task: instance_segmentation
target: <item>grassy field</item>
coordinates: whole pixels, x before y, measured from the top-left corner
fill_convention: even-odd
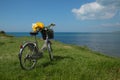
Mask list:
[[[51,41],[53,42],[54,56],[54,60],[51,62],[49,59],[48,53],[46,51],[44,54],[43,58],[39,60],[35,68],[35,69],[28,71],[22,70],[19,63],[18,55],[19,51],[19,47],[22,42],[26,40],[33,40],[29,37],[23,37],[19,38],[11,37],[0,37],[0,80],[120,80],[120,58],[114,58],[103,55],[100,54],[100,53],[89,50],[87,47],[83,47],[72,45],[64,44],[57,41]],[[43,41],[39,39],[40,45],[42,42]]]

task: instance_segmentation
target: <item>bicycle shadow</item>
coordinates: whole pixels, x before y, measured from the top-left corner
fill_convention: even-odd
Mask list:
[[[67,59],[73,60],[73,58],[68,56],[54,56],[54,60],[53,61],[49,61],[45,63],[42,64],[43,67],[46,67],[50,65],[54,65],[58,63],[58,62],[62,60]]]
[[[57,61],[65,59],[69,59],[73,60],[73,58],[68,56],[54,56],[54,60]]]

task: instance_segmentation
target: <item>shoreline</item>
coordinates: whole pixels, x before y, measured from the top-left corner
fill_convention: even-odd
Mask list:
[[[116,57],[120,57],[120,52],[119,48],[120,46],[117,44],[114,43],[118,43],[120,42],[119,38],[118,40],[111,39],[113,38],[108,36],[112,36],[113,33],[103,33],[102,36],[100,32],[99,34],[97,33],[98,34],[94,33],[89,33],[91,34],[87,33],[72,33],[74,32],[67,33],[69,32],[62,33],[64,32],[60,33],[59,32],[55,33],[54,37],[55,37],[54,39],[64,43],[67,44],[72,44],[80,46],[88,46],[88,48],[93,49],[91,50],[96,51],[109,56]],[[23,35],[27,37],[27,36],[30,37],[29,33],[27,32],[24,33],[22,32],[19,33],[19,32],[14,33],[13,31],[11,35],[14,34],[15,37],[23,37]],[[114,38],[116,37],[117,39],[119,36],[117,37],[116,34],[116,32],[113,36]],[[41,37],[41,34],[39,34],[38,37]],[[97,38],[99,39],[96,39]]]

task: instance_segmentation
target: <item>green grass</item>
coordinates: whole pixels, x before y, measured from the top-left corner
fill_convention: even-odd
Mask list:
[[[5,34],[7,33],[1,33],[0,31],[0,38],[10,37],[14,37],[10,35]]]
[[[83,47],[72,45],[64,44],[57,41],[52,41],[53,43],[54,56],[54,60],[51,62],[49,59],[48,53],[46,51],[44,54],[43,58],[39,60],[35,68],[35,69],[28,71],[22,70],[19,63],[18,55],[19,51],[19,47],[22,42],[26,40],[31,40],[31,38],[29,37],[23,37],[19,38],[13,37],[0,37],[0,80],[120,80],[120,59],[118,58],[109,57],[101,54],[100,53],[89,50],[87,47]],[[43,41],[39,40],[39,44],[43,43],[41,42]]]

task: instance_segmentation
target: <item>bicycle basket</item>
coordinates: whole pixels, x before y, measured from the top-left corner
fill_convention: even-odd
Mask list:
[[[48,39],[53,39],[54,37],[54,31],[51,29],[47,29],[49,30],[43,30],[41,31],[42,37],[45,41],[46,38],[48,34]]]

